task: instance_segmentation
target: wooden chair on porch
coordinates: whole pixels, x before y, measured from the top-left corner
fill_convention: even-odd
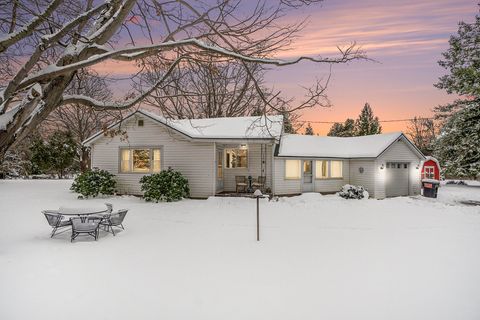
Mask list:
[[[252,187],[255,189],[261,189],[259,190],[264,191],[265,188],[266,178],[265,176],[258,176],[258,179],[252,183]]]
[[[238,194],[240,189],[242,192],[246,192],[248,184],[245,176],[235,176],[236,187],[236,191]]]

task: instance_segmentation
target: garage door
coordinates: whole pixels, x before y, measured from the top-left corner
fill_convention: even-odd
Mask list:
[[[386,166],[386,197],[404,196],[409,195],[409,163],[393,162],[388,162]]]

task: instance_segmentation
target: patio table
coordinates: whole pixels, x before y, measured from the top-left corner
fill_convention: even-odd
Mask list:
[[[60,215],[65,216],[87,216],[97,214],[102,215],[108,212],[108,208],[103,207],[101,208],[80,208],[64,207],[60,207],[58,211]]]

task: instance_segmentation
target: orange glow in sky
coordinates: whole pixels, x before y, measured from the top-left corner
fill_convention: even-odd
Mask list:
[[[337,52],[336,45],[346,45],[354,41],[366,51],[369,58],[375,61],[355,61],[345,65],[334,65],[327,93],[332,103],[332,107],[303,110],[301,120],[310,121],[336,121],[343,122],[347,117],[356,118],[365,102],[369,102],[379,120],[404,119],[419,116],[432,116],[432,107],[452,101],[456,98],[432,86],[445,71],[436,63],[441,57],[441,53],[447,49],[450,35],[456,33],[458,21],[472,21],[479,9],[474,0],[404,0],[400,1],[368,0],[359,1],[351,0],[325,0],[322,4],[291,12],[284,18],[286,23],[307,18],[309,23],[300,36],[287,50],[279,53],[277,57],[287,59],[303,55],[318,56],[334,56]],[[302,87],[312,84],[316,78],[325,79],[329,74],[329,68],[325,65],[305,62],[295,65],[282,68],[274,68],[266,74],[266,84],[281,92],[284,96],[293,97],[298,101],[302,101],[303,91]],[[139,70],[133,63],[124,63],[108,62],[95,68],[102,73],[121,75],[129,75]],[[384,132],[405,131],[408,122],[390,122],[381,124]],[[327,133],[331,125],[311,123],[315,131],[323,135]]]

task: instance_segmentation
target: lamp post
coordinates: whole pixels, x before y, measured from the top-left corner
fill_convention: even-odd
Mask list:
[[[259,241],[259,199],[262,195],[262,191],[261,193],[260,189],[257,189],[254,193],[253,195],[256,197],[257,209],[256,213],[257,229],[257,241]]]

